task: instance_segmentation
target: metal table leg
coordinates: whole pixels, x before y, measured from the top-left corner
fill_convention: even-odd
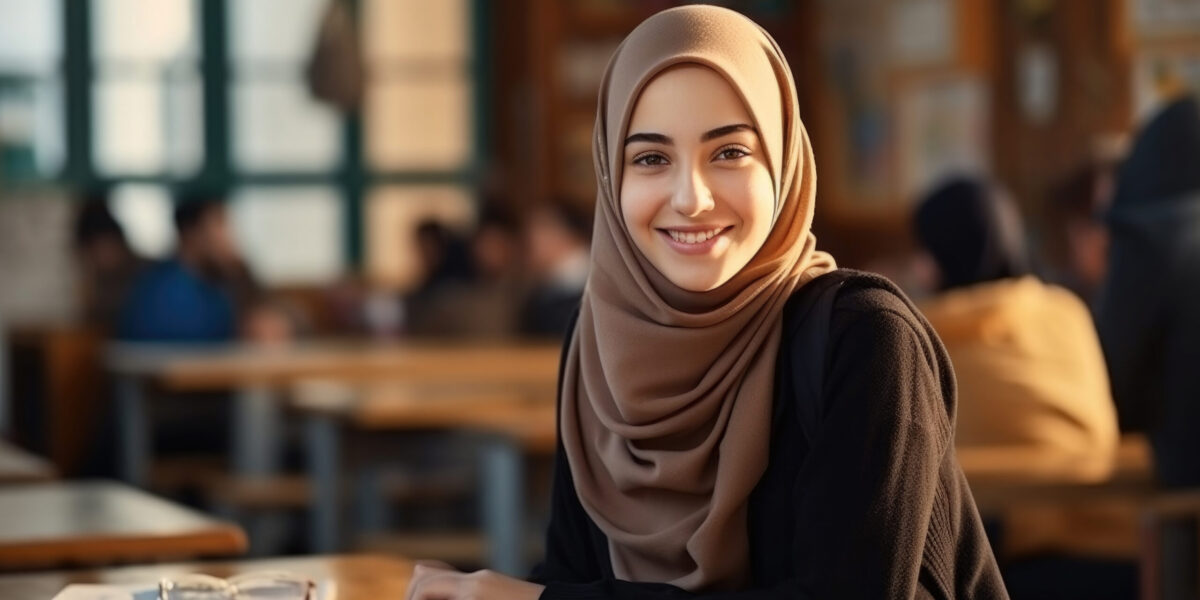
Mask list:
[[[243,478],[257,478],[268,477],[278,474],[280,470],[282,443],[281,411],[273,389],[263,386],[245,388],[237,391],[233,397],[231,452],[235,474]],[[266,556],[278,553],[287,535],[287,524],[283,514],[252,514],[247,523],[251,544],[251,556]]]
[[[280,409],[272,389],[265,387],[253,387],[240,390],[234,395],[232,453],[235,473],[245,476],[277,475],[280,466],[281,434],[281,418]]]
[[[522,577],[526,574],[524,538],[523,498],[524,474],[523,455],[519,444],[510,438],[495,435],[485,440],[482,450],[481,468],[484,524],[488,539],[489,564],[492,569],[511,576]]]
[[[133,486],[144,487],[148,484],[148,472],[152,451],[150,440],[145,391],[139,378],[129,375],[120,375],[115,378],[115,398],[118,415],[118,427],[120,434],[120,471],[122,479]]]
[[[310,538],[311,550],[315,553],[330,553],[339,550],[340,484],[338,473],[341,445],[339,426],[335,419],[327,415],[311,414],[306,420],[306,435],[309,476],[311,489],[310,524]]]

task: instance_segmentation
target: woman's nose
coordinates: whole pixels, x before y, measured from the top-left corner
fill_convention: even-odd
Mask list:
[[[696,169],[690,169],[685,171],[672,199],[672,208],[684,216],[695,217],[713,209],[715,203],[710,189],[706,183],[702,174]]]

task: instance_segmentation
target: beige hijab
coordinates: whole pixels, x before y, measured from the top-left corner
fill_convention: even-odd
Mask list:
[[[562,439],[581,504],[608,539],[614,572],[620,579],[670,583],[693,591],[740,588],[749,581],[746,501],[767,465],[775,363],[781,336],[782,307],[792,293],[811,279],[836,267],[831,256],[815,250],[815,238],[810,232],[816,184],[812,150],[800,117],[791,72],[777,44],[761,28],[737,12],[710,6],[690,6],[664,11],[646,20],[628,36],[612,58],[602,83],[593,152],[599,186],[592,270],[564,367],[561,418]],[[708,293],[689,292],[673,285],[640,254],[622,220],[619,205],[623,142],[636,99],[647,82],[667,67],[684,62],[706,65],[727,79],[742,98],[761,135],[777,192],[774,228],[753,260],[727,283]]]

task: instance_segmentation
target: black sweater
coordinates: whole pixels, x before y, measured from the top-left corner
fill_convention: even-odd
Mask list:
[[[827,362],[818,431],[811,444],[805,438],[795,410],[803,402],[817,402],[794,387],[782,366],[792,364],[792,352],[803,351],[799,336],[781,342],[769,465],[749,500],[750,588],[739,592],[694,594],[669,585],[621,581],[614,577],[606,538],[580,505],[561,443],[557,452],[545,561],[531,579],[546,585],[542,599],[579,598],[648,599],[671,598],[887,598],[1008,598],[965,480],[955,460],[952,445],[954,381],[944,349],[894,286],[879,277],[859,276],[846,282],[835,301],[829,330]]]

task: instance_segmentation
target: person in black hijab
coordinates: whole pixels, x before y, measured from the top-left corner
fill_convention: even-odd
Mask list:
[[[915,215],[915,228],[920,243],[934,258],[941,274],[940,287],[943,291],[970,285],[1025,275],[1029,271],[1019,218],[1014,207],[999,188],[979,179],[962,176],[951,179],[940,185],[922,201]]]
[[[1183,97],[1173,101],[1152,118],[1136,139],[1129,157],[1119,173],[1114,203],[1106,218],[1111,234],[1108,275],[1097,307],[1097,321],[1122,429],[1146,431],[1153,449],[1156,476],[1166,486],[1200,486],[1200,354],[1200,108],[1195,97]],[[1167,549],[1163,565],[1167,597],[1194,597],[1197,547],[1195,525],[1182,524],[1163,532]]]
[[[1081,482],[1102,480],[1111,473],[1118,443],[1118,428],[1105,365],[1092,316],[1084,302],[1069,290],[1043,281],[1031,273],[1020,217],[1013,202],[999,185],[980,178],[957,177],[941,184],[923,198],[914,215],[916,237],[938,267],[941,292],[923,301],[920,308],[943,342],[954,365],[959,397],[955,437],[958,459],[967,471],[999,446],[1025,458],[1006,477],[1031,481]],[[997,544],[1005,580],[1013,598],[1044,597],[1093,600],[1129,597],[1137,592],[1134,564],[1089,558],[1093,545],[1110,541],[1090,528],[1110,529],[1111,514],[1073,507],[1069,513],[1040,510],[1010,510],[994,515],[998,535],[989,535]],[[1072,519],[1085,512],[1088,520]]]

